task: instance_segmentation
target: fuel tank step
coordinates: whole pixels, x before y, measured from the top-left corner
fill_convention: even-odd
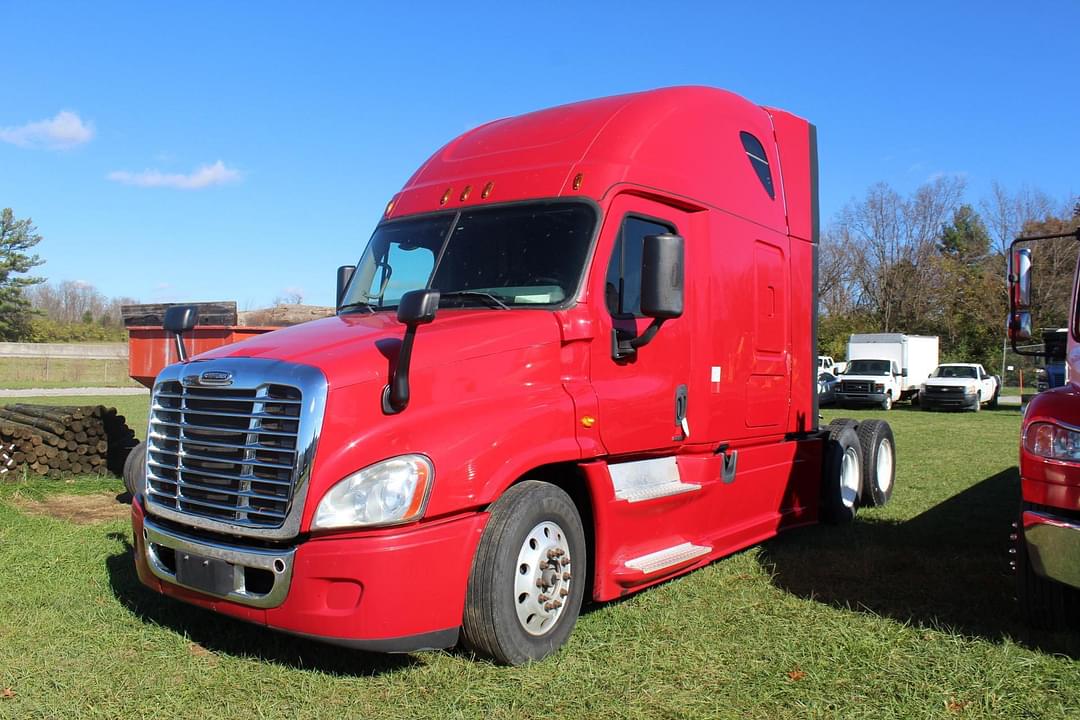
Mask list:
[[[711,547],[697,545],[688,542],[645,555],[626,561],[625,566],[630,569],[636,570],[646,575],[651,575],[664,570],[687,564],[711,551]]]

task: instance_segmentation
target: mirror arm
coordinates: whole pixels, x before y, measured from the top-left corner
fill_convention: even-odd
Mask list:
[[[183,333],[177,330],[174,334],[174,338],[176,347],[178,360],[181,362],[188,362],[188,354],[185,346],[183,342]]]
[[[390,383],[384,387],[382,398],[382,409],[384,414],[391,415],[399,413],[407,407],[410,399],[409,373],[411,362],[411,357],[417,330],[417,324],[408,324],[402,342],[395,371]]]
[[[620,340],[616,329],[612,329],[612,357],[616,360],[628,359],[636,356],[637,349],[647,345],[656,335],[666,318],[654,318],[650,324],[642,334],[633,338]]]

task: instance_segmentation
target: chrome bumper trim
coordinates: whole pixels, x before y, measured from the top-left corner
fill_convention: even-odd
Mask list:
[[[1022,518],[1024,537],[1027,547],[1029,561],[1034,572],[1043,577],[1080,589],[1080,524],[1042,512],[1024,511]]]
[[[195,538],[156,525],[148,518],[143,519],[143,544],[148,565],[152,573],[163,581],[204,594],[259,608],[269,608],[276,607],[283,603],[290,587],[294,564],[295,548],[277,551],[251,548],[242,548]],[[176,553],[188,553],[227,562],[234,566],[233,589],[224,594],[211,593],[203,589],[187,586],[178,582],[176,576],[162,561],[155,546],[172,549]],[[247,591],[244,568],[253,568],[269,571],[273,574],[273,585],[270,591],[264,594]]]

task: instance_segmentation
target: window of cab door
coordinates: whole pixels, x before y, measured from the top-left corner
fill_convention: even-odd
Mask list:
[[[640,304],[641,286],[641,269],[643,241],[646,236],[676,232],[674,225],[659,219],[628,213],[623,219],[612,250],[605,279],[605,303],[609,313],[616,320],[632,320],[645,317],[641,312]]]

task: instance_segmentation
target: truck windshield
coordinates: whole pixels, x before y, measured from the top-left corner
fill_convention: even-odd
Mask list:
[[[937,378],[952,378],[975,379],[978,377],[976,368],[972,367],[958,366],[939,366],[931,373],[930,377]]]
[[[845,374],[856,375],[890,375],[891,363],[887,360],[853,360],[848,365]]]
[[[370,240],[342,300],[342,313],[395,307],[406,292],[427,287],[441,291],[440,305],[503,308],[510,306],[552,306],[561,304],[575,293],[583,273],[596,220],[594,207],[580,202],[553,201],[474,209],[381,223]]]

